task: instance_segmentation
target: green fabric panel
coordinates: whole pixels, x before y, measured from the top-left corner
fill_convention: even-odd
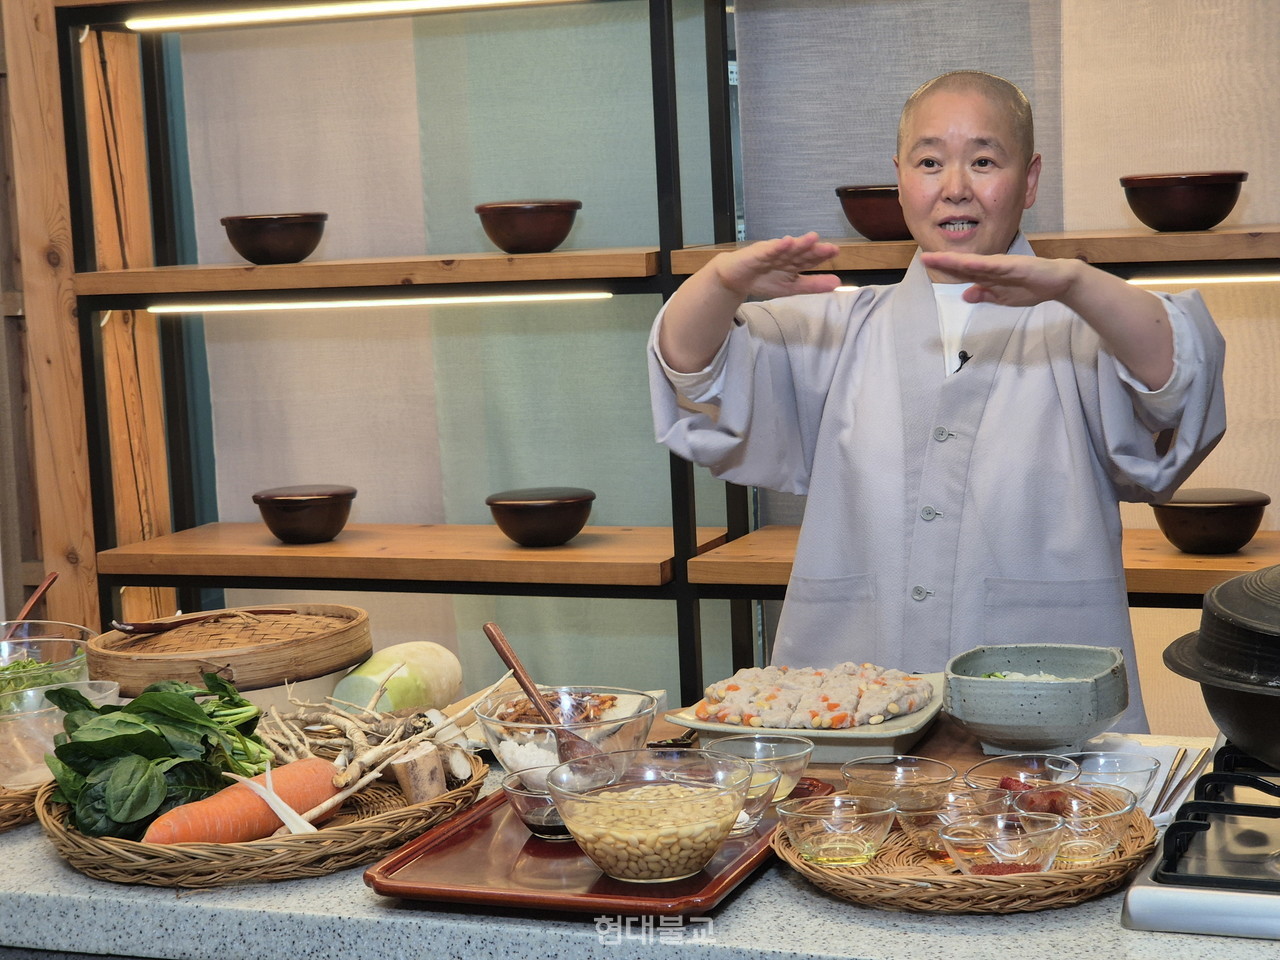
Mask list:
[[[649,324],[661,301],[655,295],[618,297],[606,302],[543,304],[441,311],[432,326],[446,520],[452,523],[491,523],[484,499],[489,493],[517,487],[560,485],[588,487],[597,493],[591,525],[668,525],[671,521],[668,453],[654,441],[643,357]],[[479,630],[486,618],[538,639],[541,661],[550,673],[576,675],[575,670],[595,673],[593,681],[633,687],[630,677],[649,676],[646,686],[677,689],[674,605],[668,602],[566,598],[457,598],[455,605],[463,663],[469,677],[484,677],[499,669]],[[709,673],[727,667],[728,622],[714,623],[707,603],[703,623]],[[723,524],[723,488],[702,474],[697,514],[704,525]]]
[[[472,207],[487,200],[572,197],[584,203],[563,249],[653,245],[658,235],[648,10],[643,0],[484,14],[455,14],[418,18],[415,26],[425,210],[429,251],[492,251]],[[668,454],[654,441],[643,352],[649,326],[662,301],[655,295],[631,295],[607,301],[439,311],[432,328],[446,520],[453,523],[491,523],[484,496],[502,489],[546,485],[588,486],[598,494],[590,523],[597,525],[668,525],[671,521]],[[502,624],[538,679],[678,690],[675,604],[663,601],[458,596],[455,601],[461,660],[473,680],[503,672],[479,629],[490,618]],[[686,0],[679,5],[682,152],[691,158],[682,171],[686,236],[709,242],[710,196],[700,5]],[[728,604],[702,604],[708,675],[728,675]],[[699,496],[700,524],[723,524],[723,488],[703,476]]]

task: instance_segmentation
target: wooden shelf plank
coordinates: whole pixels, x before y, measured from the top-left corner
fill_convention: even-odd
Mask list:
[[[1280,258],[1280,224],[1218,228],[1207,231],[1158,233],[1152,231],[1127,229],[1058,232],[1029,234],[1027,238],[1040,256],[1058,258],[1081,258],[1093,263],[1181,262]],[[840,248],[839,254],[820,269],[840,271],[869,270],[898,270],[907,268],[916,249],[914,241],[874,242],[856,239],[832,239]],[[729,243],[685,248],[672,252],[672,271],[679,275],[690,275],[720,252],[739,248],[745,244]]]
[[[167,294],[370,287],[401,287],[414,285],[651,277],[658,273],[657,248],[616,248],[593,250],[565,250],[542,254],[481,253],[304,262],[293,264],[255,265],[247,263],[187,265],[77,273],[73,279],[77,295]]]
[[[688,564],[689,582],[711,584],[786,585],[790,576],[799,526],[768,525],[692,558]]]
[[[349,524],[334,542],[293,546],[279,542],[259,523],[214,523],[99,552],[99,572],[106,575],[316,578],[569,584],[627,586],[659,586],[673,579],[672,531],[666,527],[589,527],[562,547],[530,549],[517,546],[492,525],[397,525]],[[719,528],[699,528],[699,548],[704,550],[724,543],[725,531]]]
[[[1215,585],[1238,575],[1280,563],[1280,531],[1260,531],[1248,545],[1237,553],[1225,555],[1195,555],[1183,553],[1173,546],[1156,529],[1129,529],[1124,532],[1123,551],[1128,591],[1138,593],[1199,595]],[[690,582],[708,584],[785,585],[790,575],[798,526],[767,526],[691,559],[688,567]]]

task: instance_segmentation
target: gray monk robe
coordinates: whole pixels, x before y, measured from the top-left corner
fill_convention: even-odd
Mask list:
[[[1090,326],[1056,301],[1027,309],[978,304],[961,341],[971,360],[947,377],[932,286],[917,256],[900,284],[745,304],[715,364],[723,366],[714,395],[680,399],[656,356],[656,328],[648,353],[657,440],[725,480],[809,496],[773,651],[774,663],[820,666],[853,659],[918,671],[940,671],[950,656],[984,643],[1079,642],[1121,647],[1127,656],[1133,696],[1118,730],[1145,730],[1122,565],[1119,500],[1153,501],[1174,491],[1214,446],[1226,428],[1221,378],[1224,344],[1197,292],[1162,297],[1175,327],[1179,371],[1161,391],[1136,390]],[[1178,430],[1170,450],[1157,454],[1152,434],[1168,426]],[[1009,252],[1034,255],[1020,235]]]

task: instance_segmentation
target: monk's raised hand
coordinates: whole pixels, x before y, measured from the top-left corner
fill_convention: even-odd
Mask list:
[[[1073,262],[1017,255],[985,255],[945,252],[921,253],[921,260],[933,275],[941,275],[951,282],[970,282],[974,284],[963,296],[969,302],[988,302],[1010,306],[1030,306],[1046,301],[1063,299],[1069,292],[1073,279]]]
[[[842,282],[833,274],[808,274],[836,256],[839,248],[835,244],[819,240],[818,233],[810,232],[798,237],[788,236],[758,242],[717,258],[716,265],[721,282],[744,298],[750,296],[766,298],[830,292]]]

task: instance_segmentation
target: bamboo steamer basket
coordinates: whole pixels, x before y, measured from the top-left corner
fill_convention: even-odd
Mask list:
[[[291,613],[253,613],[251,607],[208,611],[212,618],[151,634],[126,634],[116,630],[104,632],[89,642],[87,653],[90,678],[118,681],[122,696],[135,697],[151,684],[170,679],[201,685],[203,673],[218,673],[242,693],[320,677],[349,668],[371,657],[373,647],[367,612],[357,607],[329,604],[290,604]]]

